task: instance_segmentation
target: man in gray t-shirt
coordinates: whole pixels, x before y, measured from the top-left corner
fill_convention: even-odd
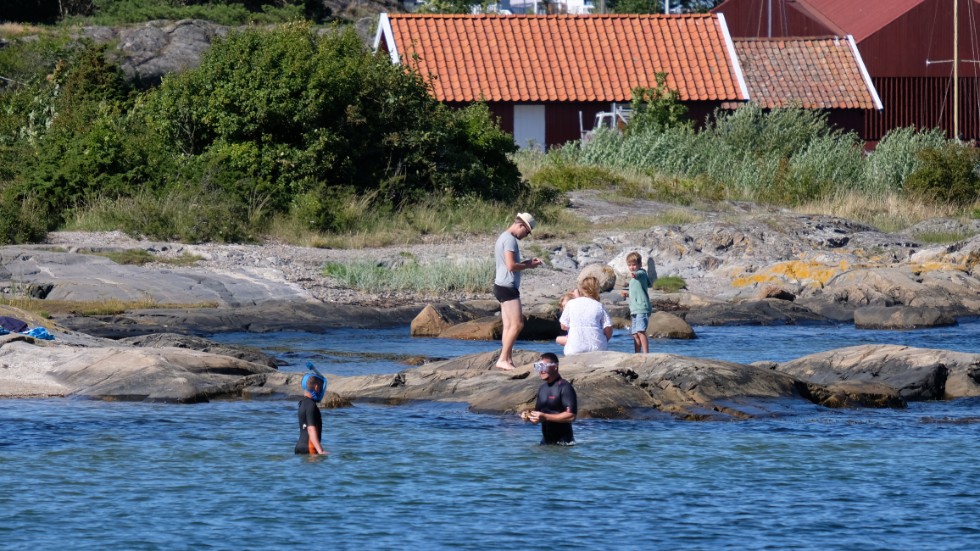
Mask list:
[[[528,213],[519,213],[509,228],[498,237],[495,246],[495,262],[496,266],[493,293],[501,305],[502,333],[502,351],[496,364],[497,368],[508,370],[514,369],[512,354],[514,344],[524,324],[519,289],[521,276],[520,271],[538,267],[542,262],[537,258],[521,261],[518,240],[530,235],[536,224],[532,215]]]

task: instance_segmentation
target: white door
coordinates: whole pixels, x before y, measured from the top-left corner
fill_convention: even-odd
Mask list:
[[[545,142],[545,105],[514,105],[514,141],[521,148],[533,148],[544,151]]]

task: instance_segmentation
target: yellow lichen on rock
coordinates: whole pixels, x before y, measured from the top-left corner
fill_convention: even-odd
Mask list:
[[[757,272],[733,279],[732,284],[735,288],[765,283],[782,282],[791,282],[805,285],[816,284],[822,286],[833,277],[848,270],[847,262],[842,262],[836,266],[829,266],[818,262],[794,260],[775,264],[765,268]]]
[[[911,265],[910,267],[912,272],[917,275],[927,272],[933,272],[937,271],[941,272],[956,271],[968,273],[971,267],[966,265],[947,262],[930,261]]]

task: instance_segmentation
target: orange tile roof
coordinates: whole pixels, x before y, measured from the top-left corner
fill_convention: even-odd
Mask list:
[[[375,46],[391,53],[393,60],[414,66],[423,76],[432,75],[433,95],[441,101],[471,102],[476,100],[521,102],[572,101],[625,102],[631,99],[631,89],[637,86],[654,87],[656,72],[667,72],[667,86],[678,91],[682,100],[727,101],[747,99],[728,32],[716,15],[524,15],[382,14]]]
[[[881,103],[864,67],[856,48],[850,39],[832,38],[778,38],[770,39],[736,38],[734,42],[752,101],[765,108],[786,107],[798,107],[810,109],[881,109]]]

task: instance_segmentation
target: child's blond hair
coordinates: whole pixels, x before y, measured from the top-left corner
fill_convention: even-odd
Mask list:
[[[626,256],[626,260],[627,264],[632,264],[630,263],[636,264],[641,267],[643,266],[642,259],[641,255],[637,251],[633,251]]]
[[[579,283],[578,289],[580,296],[587,296],[597,301],[600,300],[599,287],[598,279],[593,276],[589,276],[582,279]]]

